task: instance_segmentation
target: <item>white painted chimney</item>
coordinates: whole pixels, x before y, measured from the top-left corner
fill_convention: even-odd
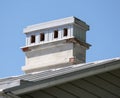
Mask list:
[[[25,66],[22,67],[22,70],[26,73],[34,72],[42,70],[46,70],[51,68],[55,68],[64,66],[68,66],[72,64],[84,63],[86,59],[86,49],[89,49],[90,45],[91,44],[86,43],[86,31],[89,30],[89,26],[84,22],[75,17],[69,17],[61,19],[60,19],[47,22],[29,26],[24,29],[24,33],[26,34],[26,46],[22,47],[23,52],[24,50],[25,56]]]

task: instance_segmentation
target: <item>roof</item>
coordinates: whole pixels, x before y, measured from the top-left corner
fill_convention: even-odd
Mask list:
[[[28,33],[34,31],[41,30],[49,28],[51,28],[64,25],[71,24],[75,23],[76,24],[80,25],[83,29],[88,30],[89,28],[89,26],[84,22],[77,18],[73,16],[69,17],[60,19],[47,22],[37,24],[28,26],[25,28],[23,32],[26,33]]]
[[[14,93],[15,94],[21,94],[27,92],[33,91],[34,90],[41,89],[56,85],[67,82],[77,79],[83,78],[89,76],[113,70],[120,68],[120,59],[119,57],[117,58],[110,59],[104,60],[102,60],[94,62],[86,63],[82,64],[72,65],[67,67],[63,67],[59,68],[46,70],[38,72],[31,73],[18,76],[11,77],[3,79],[0,79],[0,91],[3,92],[8,92],[10,91]]]

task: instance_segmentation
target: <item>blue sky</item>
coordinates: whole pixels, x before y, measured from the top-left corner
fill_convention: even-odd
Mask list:
[[[120,0],[0,0],[0,32],[1,36],[0,41],[0,78],[11,76],[19,75],[24,73],[21,70],[21,66],[24,66],[25,61],[24,60],[24,54],[21,50],[20,47],[25,45],[25,36],[23,33],[23,28],[27,26],[28,25],[36,24],[37,23],[44,22],[56,19],[63,18],[71,16],[75,16],[86,22],[89,26],[90,24],[90,29],[87,33],[87,42],[91,44],[92,44],[92,46],[87,52],[87,62],[89,62],[104,59],[118,57],[120,57],[120,43],[119,45],[120,39]]]

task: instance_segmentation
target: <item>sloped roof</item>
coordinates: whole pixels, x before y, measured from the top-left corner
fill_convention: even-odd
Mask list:
[[[31,73],[29,74],[25,74],[20,76],[16,76],[3,79],[0,79],[0,91],[4,92],[8,92],[11,91],[15,93],[13,94],[21,94],[27,92],[33,91],[34,90],[46,88],[52,86],[63,83],[68,82],[73,80],[78,79],[89,76],[104,72],[105,72],[116,69],[120,68],[120,58],[114,58],[112,59],[102,60],[94,62],[86,63],[82,64],[72,65],[67,67],[63,67],[55,69],[51,69],[38,72]]]

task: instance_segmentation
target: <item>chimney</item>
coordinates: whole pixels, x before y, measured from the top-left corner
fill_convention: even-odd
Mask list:
[[[29,26],[28,26],[24,29],[24,33],[26,36],[26,46],[25,46],[21,48],[25,54],[25,66],[22,67],[22,69],[25,73],[29,73],[38,71],[45,70],[53,68],[56,68],[64,66],[69,66],[73,64],[85,63],[86,59],[86,50],[89,49],[90,46],[91,45],[86,42],[86,31],[90,30],[89,29],[89,26],[84,22],[77,18],[72,16],[73,17],[69,17],[61,19],[51,21],[33,25]]]

